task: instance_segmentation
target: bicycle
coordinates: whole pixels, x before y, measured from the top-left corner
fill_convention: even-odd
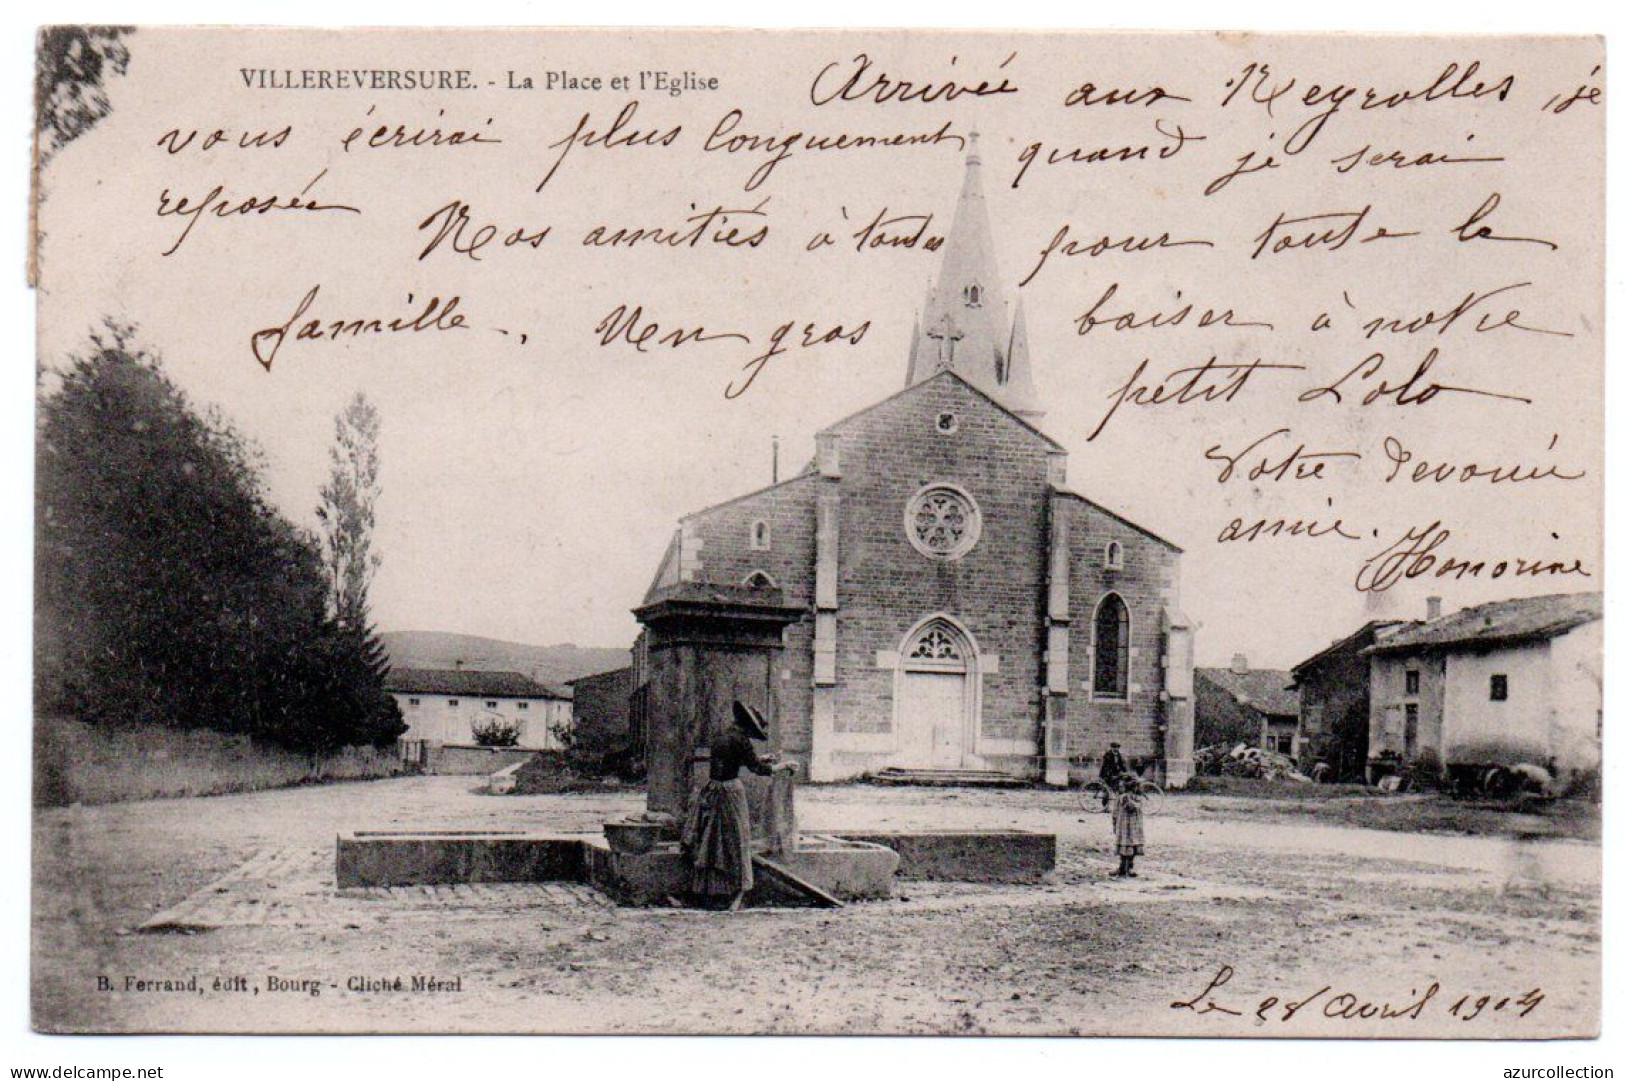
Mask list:
[[[1108,813],[1112,808],[1112,802],[1118,793],[1104,782],[1097,779],[1084,784],[1079,790],[1080,807],[1087,813]],[[1138,784],[1142,810],[1146,815],[1154,815],[1161,809],[1165,796],[1164,789],[1152,782],[1141,780]]]

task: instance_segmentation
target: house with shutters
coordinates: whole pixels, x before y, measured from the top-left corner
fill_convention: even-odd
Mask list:
[[[571,729],[572,705],[569,689],[544,684],[516,672],[467,669],[460,666],[452,669],[391,668],[384,687],[395,699],[409,728],[399,739],[436,745],[475,745],[477,728],[494,724],[518,728],[518,747],[543,751],[563,747],[559,733]]]
[[[1430,599],[1429,618],[1379,637],[1362,651],[1370,666],[1368,769],[1373,779],[1404,766],[1455,773],[1459,783],[1470,786],[1485,770],[1528,764],[1547,770],[1560,790],[1600,769],[1602,732],[1602,593],[1591,592],[1515,598],[1472,606],[1447,615]]]

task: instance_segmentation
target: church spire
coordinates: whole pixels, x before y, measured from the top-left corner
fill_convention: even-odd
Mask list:
[[[1024,317],[1018,304],[1015,322],[1010,321],[1009,306],[995,256],[992,228],[982,185],[979,137],[974,131],[967,138],[964,177],[951,228],[943,248],[942,261],[911,344],[908,381],[911,386],[947,367],[1031,422],[1040,418],[1032,383]]]
[[[1017,413],[1034,425],[1041,423],[1044,413],[1036,407],[1037,399],[1031,376],[1031,364],[1023,299],[1018,294],[1011,330],[1004,377],[1007,397],[1013,403],[1026,403],[1026,409],[1017,404],[1011,406]]]
[[[919,314],[917,310],[914,319],[910,344],[907,380],[907,385],[912,385],[922,379],[921,356],[921,330]]]

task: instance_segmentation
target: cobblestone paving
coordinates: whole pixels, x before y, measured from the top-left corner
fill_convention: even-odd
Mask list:
[[[614,901],[590,886],[571,882],[433,885],[337,890],[335,881],[333,849],[293,845],[262,849],[240,866],[171,907],[154,915],[137,929],[143,932],[186,933],[233,926],[353,927],[411,919],[435,919],[454,911],[459,920],[508,917],[525,910],[554,909],[562,912],[614,908]]]

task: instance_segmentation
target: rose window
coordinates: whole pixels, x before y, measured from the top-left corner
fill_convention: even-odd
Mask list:
[[[963,555],[976,545],[980,531],[980,517],[978,509],[967,493],[952,486],[934,486],[919,493],[910,501],[905,523],[909,539],[916,549],[931,558],[952,559]]]

